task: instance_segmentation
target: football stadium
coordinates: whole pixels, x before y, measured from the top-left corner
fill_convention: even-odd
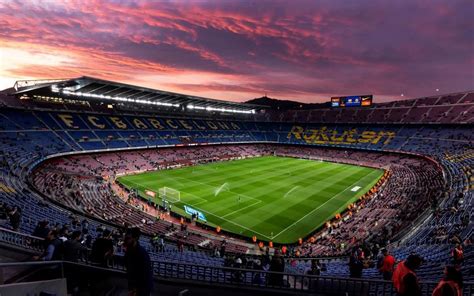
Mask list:
[[[187,9],[171,1],[158,8],[153,3],[139,2],[93,4],[86,0],[81,8],[55,3],[39,5],[0,4],[0,16],[5,16],[5,34],[0,34],[0,80],[10,83],[0,94],[0,295],[252,295],[385,296],[474,295],[474,144],[474,76],[472,70],[472,50],[460,65],[456,60],[462,55],[441,55],[455,60],[460,73],[470,67],[466,85],[452,70],[452,88],[426,90],[427,80],[416,77],[443,70],[420,64],[411,80],[394,70],[399,59],[367,50],[368,59],[345,51],[342,56],[313,57],[312,53],[324,54],[324,48],[307,47],[308,38],[325,39],[321,44],[341,48],[339,36],[321,32],[312,37],[310,30],[329,27],[336,32],[348,32],[347,10],[338,7],[335,14],[329,4],[294,3],[291,7],[278,2],[265,7],[230,1],[217,9],[214,2],[192,3]],[[238,73],[227,68],[241,51],[251,52],[249,60],[239,60],[239,69],[252,71],[294,63],[300,69],[294,82],[289,74],[266,73],[261,77]],[[307,90],[305,82],[317,72],[303,74],[307,65],[323,67],[332,60],[338,78],[318,76],[318,88]],[[289,101],[269,98],[230,100],[237,93],[247,96],[259,82],[270,92],[285,94],[291,89]],[[391,72],[387,81],[385,74],[369,75],[377,84],[361,82],[355,74],[368,60]],[[464,15],[454,2],[431,13],[441,20],[451,13],[461,19]],[[295,59],[291,50],[282,55],[271,41],[288,39],[302,55]],[[394,95],[388,87],[393,81],[414,93],[418,86],[426,95]],[[225,52],[234,41],[233,51],[217,56],[199,45],[202,39]],[[224,73],[217,84],[193,85],[211,73]],[[442,39],[457,30],[435,22]],[[239,48],[247,41],[274,53],[262,56],[256,48]],[[37,41],[25,28],[26,23],[36,24],[30,31],[43,33]],[[253,20],[253,9],[273,12]],[[83,43],[67,41],[76,29]],[[354,69],[347,77],[337,64]],[[150,35],[122,35],[131,29]],[[241,75],[252,77],[250,85],[238,80]],[[428,42],[428,30],[415,43]],[[315,16],[308,31],[305,16]],[[150,50],[152,58],[145,61],[141,55]],[[420,19],[424,13],[417,10],[426,3],[412,10]],[[256,56],[263,60],[254,65],[249,62]],[[416,54],[402,46],[399,50],[406,54]],[[262,77],[278,80],[267,85]],[[65,12],[68,18],[59,18],[58,10]],[[66,59],[56,55],[62,52],[70,54]],[[193,37],[193,45],[188,44],[187,34]],[[304,40],[291,39],[301,33]],[[389,23],[379,26],[391,31]],[[135,45],[123,45],[127,39]],[[189,51],[199,62],[188,57]],[[250,15],[240,15],[240,8]]]

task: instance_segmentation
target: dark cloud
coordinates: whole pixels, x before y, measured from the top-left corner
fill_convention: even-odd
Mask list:
[[[111,79],[115,75],[126,82],[142,82],[149,86],[170,86],[174,90],[198,94],[209,93],[218,98],[230,98],[240,100],[269,91],[273,96],[306,100],[325,99],[328,94],[353,94],[370,92],[384,98],[397,96],[402,92],[412,97],[432,94],[436,87],[446,92],[472,89],[474,83],[473,2],[468,0],[438,1],[376,1],[370,0],[348,1],[278,1],[191,1],[187,2],[101,1],[9,1],[0,3],[0,47],[22,48],[33,53],[46,53],[54,49],[74,60],[67,65],[41,65],[37,62],[28,69],[28,60],[0,71],[1,79],[12,77],[45,77],[52,68],[66,67],[58,72],[74,76],[79,72]],[[168,82],[161,77],[174,74],[188,81]]]

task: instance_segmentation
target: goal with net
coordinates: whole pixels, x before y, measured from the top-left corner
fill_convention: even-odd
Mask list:
[[[167,201],[171,203],[179,202],[180,200],[180,191],[177,190],[169,187],[162,187],[160,188],[159,189],[159,197],[163,200]]]

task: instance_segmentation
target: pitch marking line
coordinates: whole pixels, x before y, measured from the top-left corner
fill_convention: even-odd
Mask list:
[[[193,204],[188,204],[191,206],[193,206],[204,203],[209,202],[208,200],[204,199],[201,201],[197,202]],[[182,192],[187,194],[189,193],[186,192]]]
[[[372,174],[378,170],[376,170],[362,177],[348,187],[344,190],[334,196],[298,220],[281,231],[277,234],[273,236],[268,236],[232,221],[208,211],[199,208],[194,205],[185,203],[180,201],[182,204],[186,204],[208,214],[221,219],[227,222],[260,235],[268,239],[272,240],[277,237],[291,227],[298,223],[309,215],[311,214],[333,199],[337,197],[348,189],[355,185],[356,183]],[[176,178],[184,180],[190,182],[192,182],[214,188],[214,186],[204,183],[188,179],[181,177],[172,177],[173,179]],[[186,192],[180,191],[194,197],[203,200],[195,204],[200,204],[209,201],[193,194]],[[259,201],[253,205],[262,202],[262,201],[243,194],[239,195],[252,199]],[[140,187],[144,188],[143,186],[135,182],[129,181]],[[235,194],[239,194],[238,193],[228,190],[230,192]],[[226,216],[232,213],[224,215]],[[238,211],[243,209],[239,209]]]
[[[185,203],[181,201],[179,202],[186,205],[188,205],[208,214],[223,220],[230,223],[247,230],[260,235],[267,238],[268,239],[272,239],[266,235],[263,234],[253,230],[249,228],[239,224],[233,221],[229,220],[217,215],[210,212],[197,207],[194,205],[186,203]],[[187,192],[181,191],[182,192],[194,197],[202,200],[201,202],[195,203],[198,204],[202,202],[206,202],[209,201]],[[138,186],[139,187],[144,188],[143,186],[133,181],[128,181]],[[252,199],[256,200],[258,199],[253,198]],[[258,200],[258,202],[261,202],[261,200]]]
[[[361,180],[367,177],[375,172],[378,172],[378,170],[374,170],[374,171],[362,177],[355,182],[344,190],[335,195],[331,198],[316,208],[311,211],[295,222],[287,227],[277,234],[272,237],[271,239],[273,239],[277,237],[284,232],[293,226],[298,223],[305,218],[323,206],[330,201],[337,197],[341,194],[347,190],[351,188]]]
[[[189,182],[193,182],[197,184],[203,185],[214,189],[217,188],[213,186],[205,183],[193,180],[182,177],[169,177],[172,179],[179,179],[184,180]],[[251,197],[247,195],[238,193],[230,190],[225,190],[225,191],[232,193],[236,195],[239,195],[246,198],[255,200],[259,201],[258,199]]]
[[[147,189],[147,187],[140,184],[136,182],[128,180],[127,182],[134,184],[139,188],[142,189],[146,190],[150,190],[152,189]],[[199,203],[203,203],[209,201],[205,199],[195,195],[192,195],[192,196],[201,200],[200,202],[196,202]],[[179,191],[187,194],[190,194],[188,193],[183,191]]]
[[[218,218],[242,228],[248,230],[252,232],[260,235],[267,238],[268,239],[272,239],[268,236],[253,230],[245,226],[239,224],[235,222],[222,217],[217,215],[213,213],[191,205],[188,205],[195,208],[203,212]],[[187,193],[189,195],[194,196],[193,194]],[[183,204],[187,204],[182,202],[181,202]]]
[[[263,201],[259,200],[257,202],[252,204],[236,210],[221,217],[221,218],[226,217],[238,212],[250,207],[251,207],[258,204],[262,202]]]

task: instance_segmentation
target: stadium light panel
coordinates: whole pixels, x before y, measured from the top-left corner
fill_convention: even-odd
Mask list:
[[[54,85],[51,88],[52,92],[60,93],[60,92],[66,95],[72,95],[84,97],[89,97],[110,100],[125,102],[132,102],[140,104],[153,105],[171,107],[179,108],[181,104],[176,104],[164,102],[160,102],[154,101],[154,102],[143,100],[137,100],[129,98],[121,97],[112,97],[107,95],[88,93],[79,92],[75,92],[65,89],[61,89]],[[209,106],[205,107],[200,106],[196,106],[192,104],[188,104],[185,108],[192,110],[194,109],[199,110],[205,110],[210,112],[213,111],[233,113],[241,113],[246,114],[255,113],[255,110],[244,110],[221,108],[217,108]]]

